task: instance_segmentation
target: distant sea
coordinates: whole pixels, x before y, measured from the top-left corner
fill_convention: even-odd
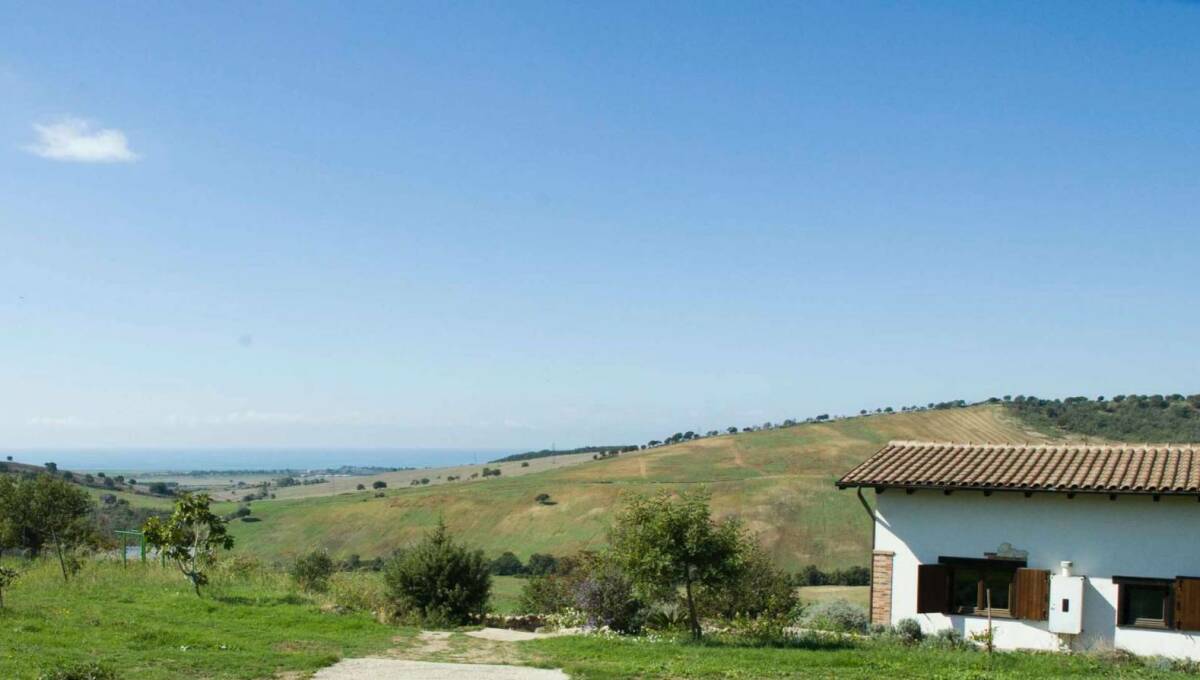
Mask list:
[[[298,470],[336,468],[343,466],[404,467],[423,468],[482,463],[521,451],[514,449],[361,449],[317,448],[192,449],[22,449],[0,450],[0,456],[12,455],[16,462],[35,464],[54,462],[61,468],[74,470],[161,471],[287,469]]]

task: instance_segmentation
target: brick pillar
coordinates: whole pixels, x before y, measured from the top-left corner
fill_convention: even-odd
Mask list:
[[[872,553],[871,588],[870,618],[871,624],[890,624],[892,608],[892,592],[894,552],[890,551],[877,550]]]

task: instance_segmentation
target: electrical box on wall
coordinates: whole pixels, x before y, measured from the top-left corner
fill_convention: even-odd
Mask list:
[[[1048,630],[1053,633],[1070,634],[1080,634],[1082,630],[1082,615],[1084,584],[1084,577],[1068,575],[1064,573],[1050,576]]]

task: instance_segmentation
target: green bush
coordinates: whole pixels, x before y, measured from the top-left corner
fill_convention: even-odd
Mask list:
[[[530,557],[526,567],[528,573],[537,576],[543,576],[557,571],[558,560],[553,555],[537,553],[533,553]]]
[[[680,602],[672,602],[670,603],[659,603],[650,608],[645,618],[645,627],[656,631],[686,631],[690,622],[686,605]]]
[[[574,600],[570,584],[566,576],[558,575],[545,575],[529,579],[524,585],[519,602],[519,607],[522,612],[533,614],[558,614],[574,606]]]
[[[93,662],[91,663],[77,664],[58,668],[44,672],[39,676],[39,680],[119,680],[119,676],[116,671],[103,664]]]
[[[946,628],[938,631],[935,635],[925,637],[922,643],[923,646],[941,649],[952,649],[973,648],[956,629],[950,628]]]
[[[617,565],[607,560],[597,560],[588,567],[585,575],[574,584],[573,591],[575,607],[585,615],[588,626],[598,628],[607,628],[616,632],[633,634],[641,631],[647,611],[635,593],[633,582]]]
[[[473,616],[485,613],[492,580],[482,550],[472,550],[454,541],[443,523],[439,522],[438,526],[416,545],[391,559],[384,567],[384,579],[387,598],[399,614],[433,624],[466,624]]]
[[[745,561],[736,576],[729,582],[718,587],[702,587],[697,594],[697,606],[702,616],[731,620],[739,616],[754,618],[765,616],[773,618],[788,618],[799,605],[789,575],[775,567],[766,553],[755,545],[750,545],[746,550]]]
[[[918,621],[911,618],[904,618],[897,622],[895,626],[895,632],[901,641],[910,644],[921,642],[924,637],[924,633]]]
[[[295,561],[289,571],[290,575],[300,588],[309,592],[325,592],[328,588],[330,578],[337,566],[325,550],[315,550],[302,556]]]

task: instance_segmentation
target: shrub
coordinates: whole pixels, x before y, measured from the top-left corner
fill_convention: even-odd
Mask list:
[[[522,612],[534,614],[559,614],[574,606],[574,600],[570,583],[564,576],[545,575],[529,579],[524,585],[519,602],[519,607]]]
[[[314,550],[296,559],[288,573],[301,589],[310,592],[325,592],[328,588],[329,580],[335,570],[335,564],[326,551],[322,550]]]
[[[539,493],[535,498],[535,502],[542,505],[548,505],[552,504],[551,497],[548,493]]]
[[[745,560],[737,576],[728,583],[718,587],[706,587],[699,589],[697,596],[697,606],[702,615],[730,620],[738,616],[753,618],[764,616],[775,618],[789,618],[798,603],[789,575],[774,566],[767,554],[755,544],[746,549]]]
[[[541,576],[553,573],[556,569],[558,561],[554,556],[548,554],[534,553],[530,557],[526,567],[527,572],[532,575]]]
[[[518,557],[510,551],[506,551],[491,562],[490,567],[491,573],[502,576],[511,576],[521,574],[525,572],[525,568]]]
[[[944,649],[958,649],[967,647],[968,644],[961,634],[954,628],[946,628],[938,631],[935,635],[931,636],[925,637],[922,644],[925,646]]]
[[[588,626],[596,628],[606,627],[616,632],[633,634],[640,631],[644,622],[644,607],[635,594],[633,583],[618,566],[604,559],[598,559],[588,566],[586,573],[573,587],[574,605],[585,615]]]
[[[361,491],[365,490],[365,485],[361,483],[360,483],[356,485],[356,490]]]
[[[806,610],[802,619],[802,625],[806,627],[842,632],[865,632],[867,628],[867,615],[864,609],[845,600],[832,600],[813,605]]]
[[[796,634],[790,627],[790,622],[787,617],[766,615],[754,617],[738,615],[731,620],[730,632],[739,642],[753,646],[765,647],[787,646],[796,642]]]
[[[661,631],[687,630],[690,622],[686,606],[677,601],[670,603],[660,603],[649,610],[646,615],[644,625],[648,628]]]
[[[525,461],[524,460],[521,464],[521,467],[529,467],[529,462]]]
[[[924,638],[924,634],[919,622],[912,618],[904,618],[897,622],[895,626],[895,632],[900,640],[908,644],[913,644],[921,642]]]
[[[39,676],[39,680],[119,680],[120,677],[115,670],[103,664],[93,662],[89,663],[78,664],[62,667],[44,672]]]
[[[435,624],[464,624],[470,622],[472,616],[483,614],[490,594],[491,580],[487,563],[481,550],[472,550],[454,541],[442,522],[412,548],[392,558],[384,567],[384,579],[387,598],[400,614]]]
[[[381,480],[377,480],[372,483],[372,488],[377,490],[387,488],[387,483]]]

